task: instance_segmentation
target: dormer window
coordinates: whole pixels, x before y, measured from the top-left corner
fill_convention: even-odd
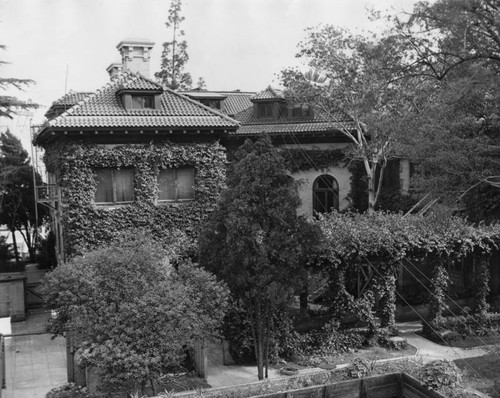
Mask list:
[[[265,102],[261,103],[257,103],[257,117],[260,118],[269,118],[273,117],[273,104],[270,102]]]
[[[221,108],[221,100],[219,99],[202,99],[198,100],[204,105],[210,107],[210,108],[220,110]]]
[[[291,115],[292,117],[297,118],[301,118],[308,117],[312,116],[312,107],[306,104],[302,104],[300,105],[296,105],[292,108]]]
[[[131,97],[132,101],[132,105],[131,108],[134,109],[155,109],[155,99],[154,95],[137,95],[133,94]]]

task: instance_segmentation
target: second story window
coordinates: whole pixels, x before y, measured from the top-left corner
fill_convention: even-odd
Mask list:
[[[195,191],[194,190],[194,167],[181,167],[183,168],[161,169],[158,177],[159,193],[159,201],[181,201],[194,200]]]
[[[263,103],[258,103],[257,106],[257,117],[260,118],[269,118],[273,117],[273,104],[269,102],[265,102]]]
[[[132,95],[132,109],[155,109],[155,99],[153,95]]]
[[[206,106],[211,107],[209,108],[220,110],[221,108],[221,101],[217,99],[201,99],[200,102],[201,103]]]
[[[96,183],[95,202],[97,204],[111,204],[128,203],[134,201],[134,169],[99,168],[95,170]]]

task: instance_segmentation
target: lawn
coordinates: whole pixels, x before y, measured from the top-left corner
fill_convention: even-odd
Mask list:
[[[463,371],[464,383],[477,390],[492,397],[500,398],[500,345],[496,346],[491,352],[483,356],[463,359],[454,361],[459,368]]]

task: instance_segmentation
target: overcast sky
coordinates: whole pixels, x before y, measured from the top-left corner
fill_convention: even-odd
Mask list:
[[[105,68],[112,62],[121,60],[115,46],[124,38],[138,37],[150,39],[156,43],[152,53],[151,74],[159,70],[162,43],[170,39],[171,33],[164,27],[170,0],[0,0],[0,44],[7,45],[7,50],[0,53],[0,59],[11,63],[0,67],[0,76],[33,79],[37,84],[15,95],[24,99],[28,98],[44,106],[32,116],[33,123],[40,123],[47,106],[70,90],[81,91],[94,91],[110,80]],[[370,29],[366,9],[372,7],[378,10],[411,10],[414,0],[183,0],[183,8],[185,37],[188,43],[189,62],[187,68],[196,82],[201,75],[210,90],[227,90],[260,91],[275,81],[275,75],[285,67],[296,64],[294,57],[298,42],[304,38],[304,28],[322,23],[357,29]],[[10,123],[11,130],[22,139],[24,145],[29,146],[29,117],[23,116]],[[0,119],[0,129],[8,123]]]

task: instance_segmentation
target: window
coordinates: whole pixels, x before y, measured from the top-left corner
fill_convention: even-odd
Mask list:
[[[339,205],[338,184],[334,177],[325,174],[320,176],[316,178],[313,184],[313,211],[317,213],[324,213],[339,209]]]
[[[183,167],[185,168],[167,169],[161,169],[158,177],[159,191],[159,201],[175,201],[194,200],[194,168],[190,167]]]
[[[273,110],[272,103],[268,102],[264,103],[258,103],[257,106],[257,117],[260,118],[266,118],[273,117]]]
[[[135,109],[155,109],[155,100],[153,95],[132,95],[132,108]]]
[[[100,168],[95,170],[97,183],[95,195],[95,203],[117,203],[132,202],[134,199],[134,169],[128,169]]]
[[[204,105],[209,107],[213,109],[217,109],[220,110],[221,108],[221,101],[217,99],[203,99],[199,101]]]

